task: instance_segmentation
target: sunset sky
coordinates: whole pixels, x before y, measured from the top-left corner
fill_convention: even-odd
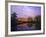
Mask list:
[[[23,6],[15,5],[11,5],[11,14],[15,12],[17,15],[15,15],[19,18],[20,17],[35,17],[33,16],[41,15],[41,7],[37,6]]]

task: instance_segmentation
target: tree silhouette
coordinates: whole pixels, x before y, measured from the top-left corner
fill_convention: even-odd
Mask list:
[[[11,31],[16,31],[17,29],[17,23],[16,16],[17,18],[15,11],[11,16]]]

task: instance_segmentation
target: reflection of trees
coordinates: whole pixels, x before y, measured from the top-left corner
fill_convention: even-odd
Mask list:
[[[12,13],[14,14],[11,14],[11,31],[16,31],[17,29],[17,23],[16,16],[17,18],[16,13]]]
[[[37,16],[33,19],[35,20],[33,22],[32,18],[28,18],[28,20],[30,20],[28,24],[29,28],[30,27],[34,26],[36,30],[42,29],[41,28],[41,16]],[[34,24],[36,25],[33,25]]]

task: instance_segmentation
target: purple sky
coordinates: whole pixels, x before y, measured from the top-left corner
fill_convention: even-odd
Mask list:
[[[37,6],[23,6],[15,5],[11,5],[11,14],[15,12],[17,15],[17,17],[33,17],[39,15],[41,15],[41,7]]]

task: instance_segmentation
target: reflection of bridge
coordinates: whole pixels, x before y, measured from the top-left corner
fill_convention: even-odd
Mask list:
[[[25,22],[27,21],[23,22],[19,22],[19,23],[18,27],[21,27],[19,29],[23,28],[21,29],[25,28],[23,29],[27,30],[25,29],[30,30],[35,30],[36,29],[35,25],[36,27],[36,23],[31,22],[33,23],[29,22],[31,21],[27,22],[29,21]],[[29,25],[30,25],[30,26],[29,27]]]

